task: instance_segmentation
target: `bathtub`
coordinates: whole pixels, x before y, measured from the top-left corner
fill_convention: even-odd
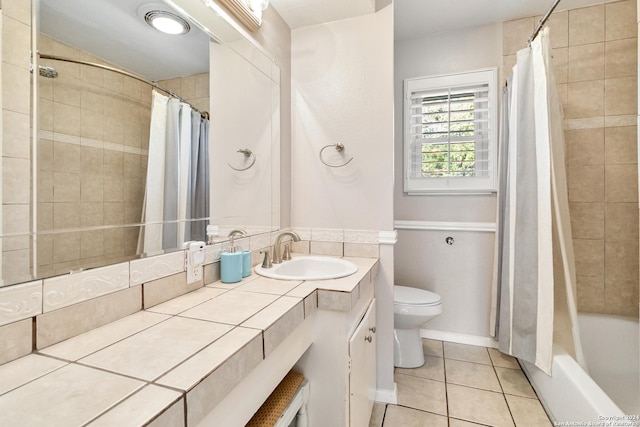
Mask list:
[[[527,362],[521,362],[524,370],[553,422],[588,422],[615,425],[638,425],[638,418],[631,417],[640,415],[639,328],[637,320],[629,318],[580,313],[579,320],[585,357],[589,374],[584,371],[573,358],[561,348],[555,345],[551,378]]]

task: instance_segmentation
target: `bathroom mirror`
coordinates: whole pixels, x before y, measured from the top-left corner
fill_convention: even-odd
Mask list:
[[[125,261],[133,258],[177,249],[183,240],[204,240],[206,225],[223,239],[229,230],[239,228],[253,234],[279,228],[279,183],[271,180],[279,175],[279,72],[277,66],[212,9],[202,9],[204,22],[197,22],[182,6],[183,1],[171,2],[140,0],[34,0],[33,12],[37,12],[38,32],[33,44],[40,54],[40,72],[32,75],[32,111],[37,112],[32,119],[36,137],[32,149],[31,196],[29,232],[4,226],[2,251],[19,240],[23,254],[19,263],[3,263],[2,284],[7,285]],[[149,140],[157,125],[152,106],[152,86],[126,74],[130,72],[167,90],[158,92],[168,99],[168,90],[193,107],[192,117],[208,112],[208,190],[179,173],[180,189],[153,199],[159,188],[146,184],[168,179],[179,158],[204,158],[203,151],[159,158]],[[144,16],[165,11],[186,18],[187,34],[167,35],[148,25]],[[174,192],[178,201],[178,216],[154,215],[149,206],[165,206]],[[208,209],[181,208],[183,194],[193,194],[198,187],[198,204],[206,203]],[[160,235],[160,246],[148,244],[149,237]],[[204,168],[184,171],[185,175],[199,175]],[[167,135],[172,132],[170,124],[159,132]],[[160,163],[170,164],[157,174]],[[185,129],[186,122],[175,122]],[[174,233],[179,237],[166,239]]]

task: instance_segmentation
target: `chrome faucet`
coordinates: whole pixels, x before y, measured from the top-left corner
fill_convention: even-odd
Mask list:
[[[235,230],[231,230],[228,234],[228,237],[239,235],[243,237],[247,236],[247,232],[241,229],[233,229]]]
[[[275,240],[273,254],[273,263],[282,263],[282,254],[281,247],[282,241],[284,237],[289,236],[295,243],[301,240],[300,236],[296,233],[292,231],[285,231],[278,234]]]

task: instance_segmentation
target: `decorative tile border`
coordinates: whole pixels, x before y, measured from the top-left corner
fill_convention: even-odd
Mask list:
[[[149,149],[132,146],[105,141],[71,135],[44,130],[39,130],[39,138],[51,141],[92,147],[95,148],[99,148],[110,151],[123,152],[141,155],[148,155]]]
[[[293,228],[292,230],[295,232],[300,236],[301,240],[305,240],[309,241],[312,240],[312,229],[310,228]]]
[[[311,241],[334,242],[344,242],[344,230],[340,229],[311,229]]]
[[[604,127],[604,117],[593,117],[595,118],[571,119],[565,119],[565,130],[585,129],[589,129],[598,128]]]
[[[614,127],[631,126],[635,126],[638,124],[636,123],[637,117],[634,115],[626,115],[622,116],[605,116],[605,127]]]
[[[220,254],[222,251],[222,243],[217,243],[212,245],[207,245],[205,248],[205,260],[204,264],[210,264],[215,262],[220,259]]]
[[[73,304],[111,293],[129,287],[129,262],[122,263],[93,269],[78,273],[73,273],[44,280],[43,292],[44,296],[43,303],[43,311],[44,313],[68,306]]]
[[[252,235],[250,238],[250,250],[253,251],[260,250],[271,245],[271,233],[265,233],[257,235]]]
[[[565,119],[564,122],[565,130],[589,129],[593,129],[605,127],[611,127],[634,126],[636,125],[636,115],[620,115],[616,116],[601,116],[588,118],[572,119]]]
[[[31,282],[0,288],[0,325],[16,322],[42,313],[42,280]]]
[[[377,244],[379,243],[379,231],[369,230],[344,230],[344,242],[347,243]]]
[[[130,263],[130,286],[142,285],[142,283],[162,278],[167,276],[185,271],[185,260],[184,251],[179,251],[170,253],[132,261]]]

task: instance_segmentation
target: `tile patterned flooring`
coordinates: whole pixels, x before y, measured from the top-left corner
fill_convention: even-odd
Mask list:
[[[375,403],[369,427],[474,427],[481,426],[544,427],[552,425],[530,384],[515,359],[505,355],[494,349],[433,340],[423,339],[423,347],[426,362],[424,366],[414,369],[395,368],[395,379],[398,389],[398,405]]]

